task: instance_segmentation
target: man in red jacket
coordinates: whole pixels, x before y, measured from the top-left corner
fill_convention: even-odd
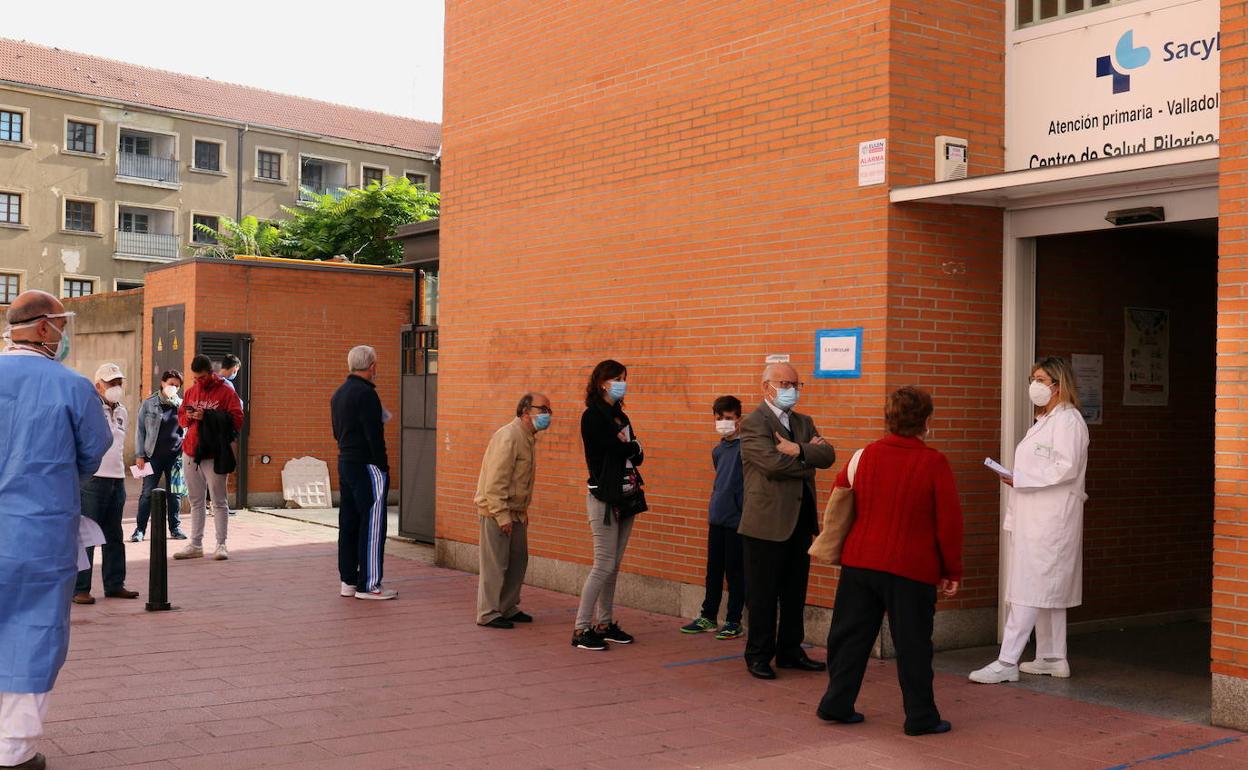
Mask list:
[[[242,427],[244,415],[239,397],[213,369],[210,359],[202,354],[192,359],[191,368],[194,379],[179,408],[179,424],[187,430],[183,443],[183,466],[191,509],[192,527],[190,543],[181,551],[174,554],[175,559],[202,558],[206,511],[206,496],[210,494],[217,542],[213,557],[217,560],[229,559],[226,541],[228,526],[227,485],[228,473],[235,461],[228,444]],[[228,423],[233,435],[222,436],[223,440],[212,441],[209,432]],[[216,461],[225,461],[223,467]]]

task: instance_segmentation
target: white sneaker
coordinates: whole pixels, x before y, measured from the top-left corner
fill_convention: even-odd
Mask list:
[[[353,597],[356,593],[356,586],[348,584],[344,582],[345,583],[341,583],[340,594],[343,597]]]
[[[1019,666],[1006,666],[996,659],[993,662],[982,668],[970,673],[968,678],[972,681],[983,684],[993,684],[1007,682],[1019,682]]]
[[[229,560],[229,555],[226,544],[219,544],[216,548],[212,558],[215,560]]]
[[[1051,676],[1057,678],[1070,678],[1071,672],[1067,659],[1060,659],[1051,661],[1041,658],[1032,661],[1019,664],[1019,670],[1026,674]]]
[[[356,599],[375,600],[388,600],[397,598],[397,591],[392,589],[385,589],[379,586],[376,590],[367,592],[363,591],[356,591],[354,595]]]
[[[201,546],[188,545],[180,551],[174,553],[173,558],[179,560],[199,558],[203,558],[203,550]]]

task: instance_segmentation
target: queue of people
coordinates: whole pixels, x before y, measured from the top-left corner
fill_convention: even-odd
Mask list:
[[[954,599],[962,582],[962,512],[949,459],[926,442],[935,408],[931,395],[912,385],[891,392],[884,410],[885,436],[857,451],[834,482],[851,499],[852,523],[835,537],[840,571],[825,663],[811,658],[803,648],[805,603],[813,541],[820,531],[816,500],[816,473],[833,465],[837,454],[809,417],[795,410],[804,384],[791,364],[771,364],[762,372],[760,405],[743,419],[741,400],[724,395],[711,406],[720,440],[711,453],[715,476],[709,503],[705,595],[699,616],[678,629],[685,634],[713,633],[720,641],[742,637],[742,610],[747,608],[744,657],[748,674],[765,681],[777,678],[776,668],[828,673],[828,686],[815,713],[826,722],[856,725],[866,718],[854,708],[873,646],[887,615],[898,668],[907,736],[941,734],[953,727],[940,714],[933,692],[934,617],[938,598]],[[971,681],[985,683],[1017,681],[1021,673],[1067,677],[1065,610],[1081,603],[1081,539],[1088,433],[1080,412],[1074,373],[1061,357],[1038,361],[1028,385],[1037,420],[1015,452],[1015,470],[1000,479],[1012,487],[1004,528],[1011,533],[1007,596],[1010,607],[1000,659],[970,674]],[[634,426],[624,410],[629,370],[616,360],[597,363],[587,383],[580,433],[588,472],[586,505],[594,562],[582,589],[571,646],[595,652],[634,642],[613,613],[616,583],[637,515],[648,510],[640,467],[645,457]],[[506,629],[533,619],[518,607],[528,556],[528,516],[536,470],[535,438],[550,426],[552,408],[546,396],[529,392],[517,404],[515,419],[494,433],[484,456],[475,501],[482,517],[477,625]],[[1035,661],[1017,663],[1033,629],[1038,637]],[[725,582],[729,590],[724,626],[717,625]]]

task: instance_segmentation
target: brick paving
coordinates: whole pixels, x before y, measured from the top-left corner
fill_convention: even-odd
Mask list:
[[[576,599],[559,593],[526,588],[524,606],[537,622],[506,632],[473,625],[476,576],[432,567],[427,548],[390,542],[385,583],[401,592],[397,602],[366,602],[338,597],[333,529],[244,511],[231,521],[231,561],[170,562],[171,597],[177,612],[145,613],[142,601],[101,600],[94,606],[74,607],[70,659],[54,692],[44,749],[54,770],[82,768],[440,768],[881,768],[893,770],[940,768],[1248,768],[1248,736],[1203,725],[1178,722],[1010,688],[973,686],[956,676],[937,674],[938,702],[955,727],[951,735],[909,738],[901,733],[900,698],[890,662],[872,661],[859,705],[868,722],[855,726],[824,725],[813,713],[825,681],[823,675],[786,672],[774,683],[751,679],[739,659],[742,642],[678,634],[679,619],[623,608],[622,625],[639,637],[636,645],[598,653],[575,650],[568,645]],[[146,593],[147,543],[128,545],[130,585]]]

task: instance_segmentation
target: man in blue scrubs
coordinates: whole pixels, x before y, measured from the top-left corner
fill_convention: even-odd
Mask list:
[[[68,356],[72,335],[73,313],[66,313],[61,302],[46,292],[26,291],[7,310],[3,350],[0,354],[0,767],[45,768],[44,756],[36,752],[49,695],[67,655],[71,597],[78,568],[79,483],[94,474],[113,439],[92,383],[60,363]]]

